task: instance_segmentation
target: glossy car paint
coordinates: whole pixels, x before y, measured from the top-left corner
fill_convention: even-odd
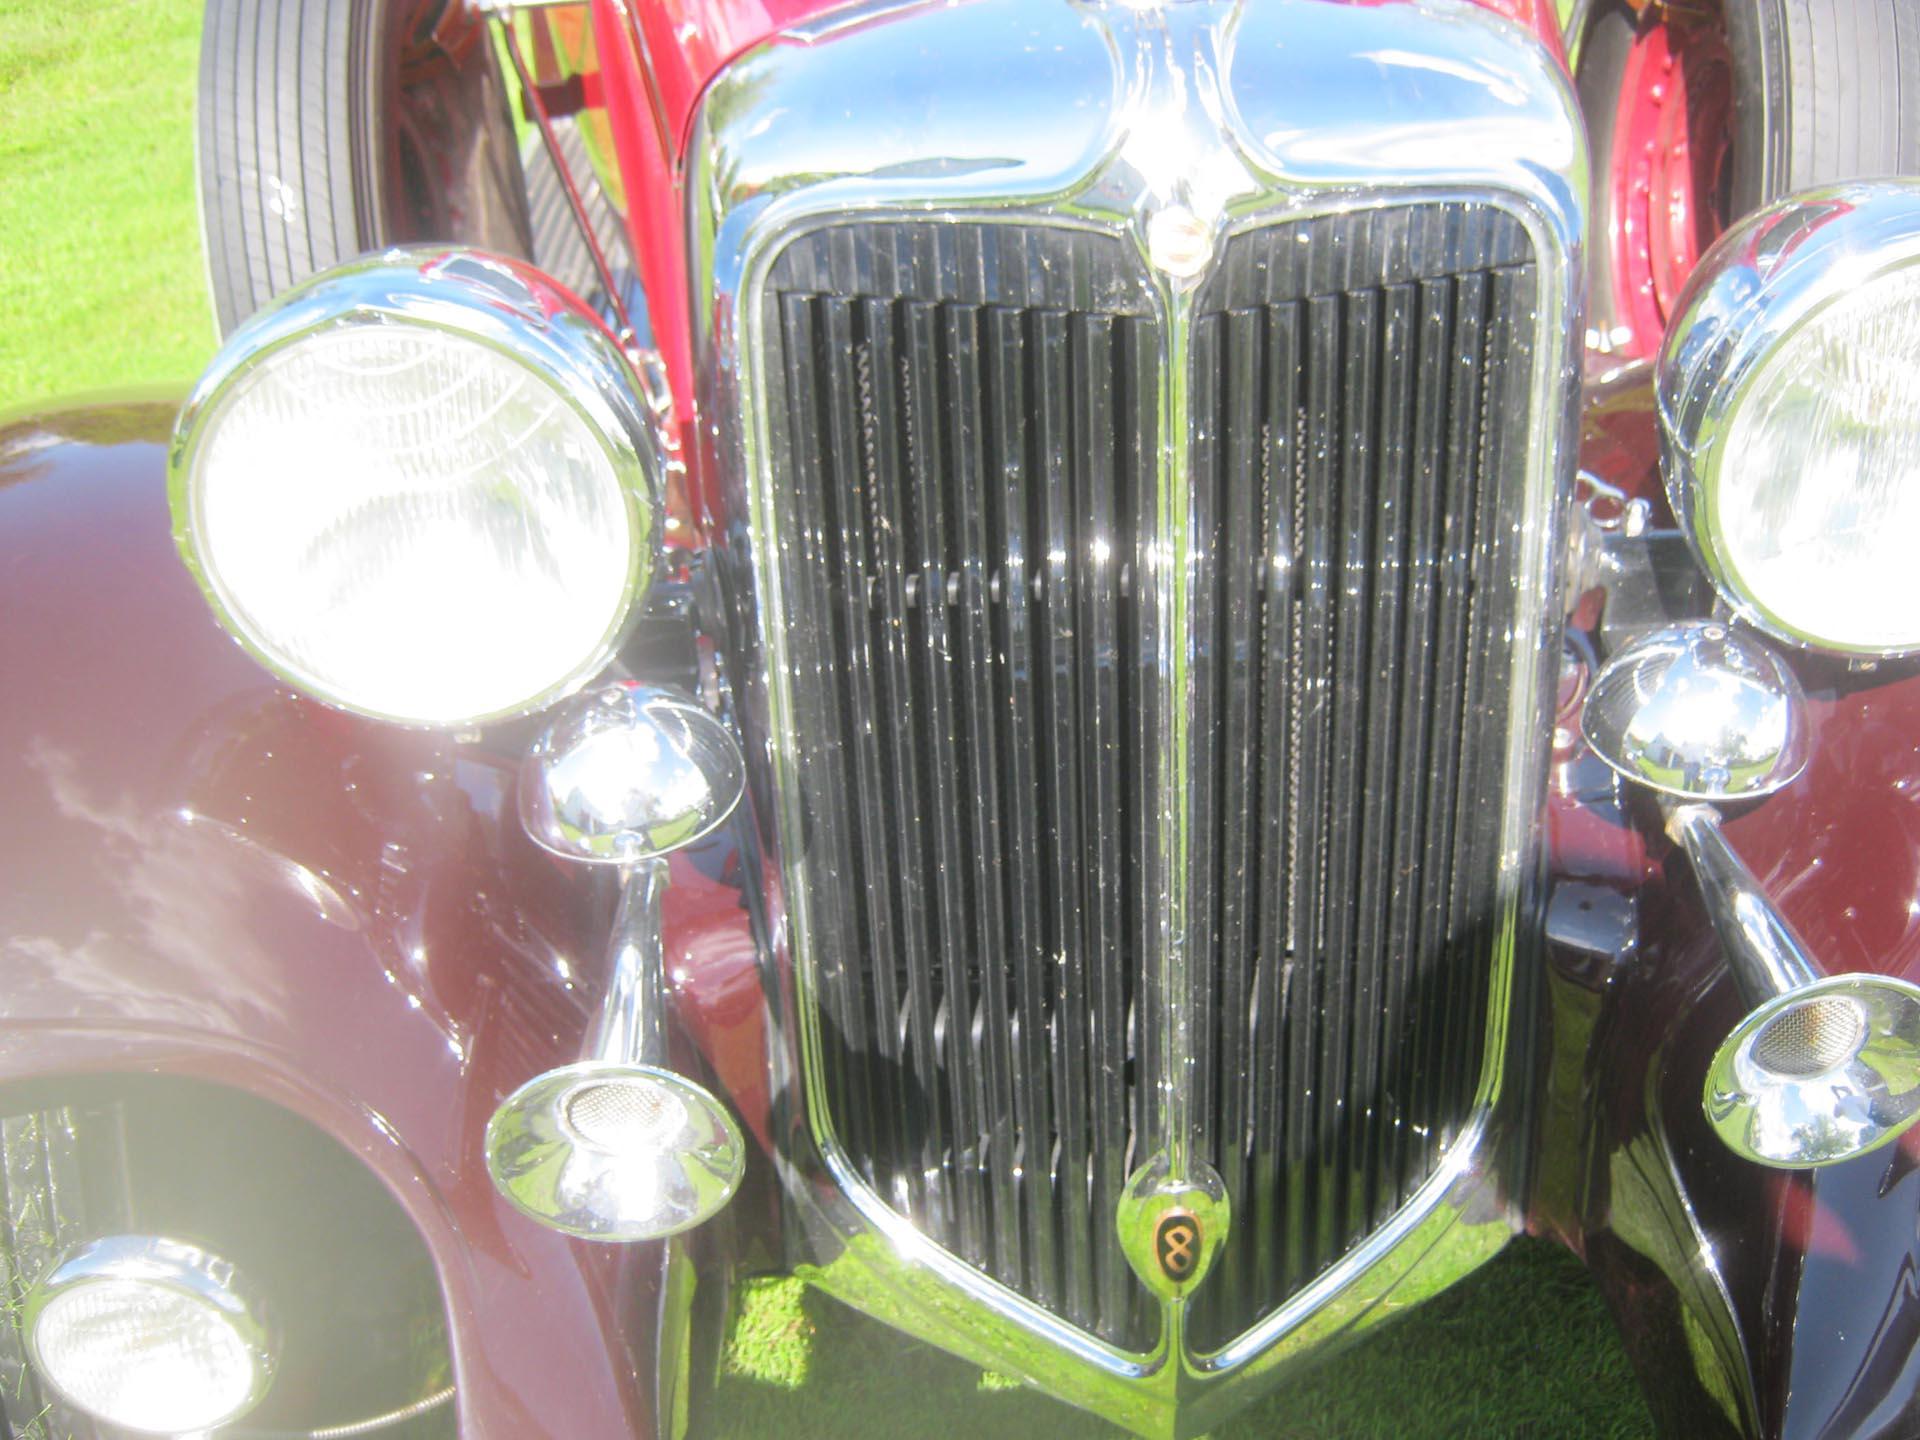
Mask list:
[[[0,1080],[80,1072],[187,1073],[258,1093],[321,1126],[378,1173],[422,1233],[446,1294],[465,1436],[651,1435],[653,1328],[663,1247],[602,1248],[543,1231],[498,1200],[477,1157],[492,1103],[537,1069],[572,1058],[594,998],[611,893],[526,844],[504,807],[519,734],[461,746],[351,721],[287,694],[218,631],[172,551],[161,481],[170,404],[59,414],[0,432],[0,673],[23,679],[5,720],[0,846],[10,881],[0,902]],[[1545,831],[1555,880],[1530,1205],[1532,1224],[1583,1253],[1617,1317],[1664,1427],[1675,1434],[1911,1435],[1920,1319],[1920,1144],[1910,1143],[1805,1177],[1739,1162],[1707,1133],[1697,1100],[1709,1053],[1740,1011],[1689,882],[1646,811],[1568,733],[1558,745]],[[1734,843],[1825,964],[1920,977],[1920,679],[1891,667],[1857,674],[1798,659],[1821,727],[1814,763],[1798,783],[1731,820]],[[825,7],[738,3],[642,8],[667,124],[653,129],[636,54],[623,63],[608,37],[628,16],[613,0],[595,0],[621,142],[659,336],[686,394],[684,294],[677,146],[707,78],[738,48]],[[669,966],[692,1068],[710,1073],[764,1144],[772,1137],[762,974],[738,888],[751,863],[726,845],[677,859],[667,902]],[[1583,463],[1633,493],[1656,493],[1651,399],[1632,373],[1597,393]]]
[[[1542,1095],[1529,1219],[1583,1254],[1616,1318],[1663,1432],[1679,1435],[1904,1436],[1920,1431],[1920,1372],[1912,1352],[1920,1332],[1919,1139],[1811,1173],[1778,1172],[1738,1159],[1709,1132],[1699,1100],[1710,1055],[1743,1011],[1682,858],[1666,844],[1650,804],[1623,791],[1574,734],[1557,757],[1548,821],[1554,883],[1543,1021]],[[1764,886],[1827,968],[1920,977],[1920,679],[1911,666],[1855,670],[1803,653],[1790,657],[1809,693],[1818,737],[1809,770],[1779,794],[1732,813],[1726,831]],[[1582,463],[1627,488],[1655,442],[1652,401],[1643,381],[1617,380],[1589,412]]]
[[[290,695],[219,630],[171,545],[163,467],[174,405],[151,403],[49,416],[0,429],[0,673],[24,679],[0,724],[0,859],[9,881],[0,896],[0,1081],[96,1072],[185,1074],[246,1090],[314,1123],[374,1169],[421,1232],[444,1288],[464,1436],[524,1440],[651,1435],[654,1409],[653,1321],[667,1248],[573,1242],[518,1215],[495,1193],[480,1158],[482,1129],[500,1097],[537,1071],[573,1058],[598,987],[612,894],[588,873],[537,851],[514,822],[511,784],[524,736],[504,733],[500,749],[367,724]],[[756,973],[726,845],[677,856],[667,905],[669,966],[690,1020],[711,1033],[720,1079],[755,1128],[766,1069],[753,1048],[760,1008],[743,1003],[743,976]],[[703,1074],[702,1056],[683,1045],[682,1064]]]

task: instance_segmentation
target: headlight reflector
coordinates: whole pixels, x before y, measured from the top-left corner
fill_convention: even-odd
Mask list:
[[[1658,384],[1670,496],[1704,565],[1740,615],[1780,638],[1847,654],[1888,655],[1920,651],[1920,574],[1910,538],[1920,533],[1920,189],[1908,183],[1839,186],[1775,206],[1735,228],[1702,263],[1663,351]]]
[[[460,251],[412,251],[355,263],[317,278],[243,326],[228,342],[183,415],[172,461],[176,534],[218,614],[261,661],[295,685],[335,705],[408,725],[455,726],[534,710],[603,667],[651,573],[659,491],[652,432],[619,349],[575,299],[523,265]]]
[[[230,1264],[180,1242],[155,1236],[112,1236],[81,1246],[42,1278],[26,1299],[24,1329],[37,1373],[68,1402],[96,1418],[130,1430],[160,1434],[197,1433],[230,1423],[252,1409],[267,1392],[274,1361],[264,1324]]]

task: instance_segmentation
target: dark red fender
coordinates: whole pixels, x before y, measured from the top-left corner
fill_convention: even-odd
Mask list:
[[[1559,1235],[1584,1254],[1616,1316],[1665,1433],[1755,1433],[1799,1439],[1920,1435],[1920,1138],[1806,1175],[1774,1171],[1736,1158],[1707,1130],[1700,1101],[1710,1054],[1743,1011],[1682,860],[1664,845],[1651,807],[1627,797],[1624,816],[1592,761],[1577,749],[1564,760],[1553,812],[1559,890],[1628,922],[1628,942],[1610,959],[1583,948],[1549,947],[1543,1127],[1531,1209],[1536,1228]],[[1906,666],[1853,675],[1826,660],[1795,656],[1819,729],[1813,765],[1792,787],[1733,816],[1727,829],[1735,845],[1826,968],[1884,971],[1920,981],[1920,682]],[[1590,430],[1582,463],[1629,489],[1654,447],[1652,404],[1615,389]]]
[[[522,1218],[495,1195],[481,1160],[481,1134],[498,1098],[537,1071],[573,1058],[598,989],[611,898],[606,881],[538,853],[511,820],[512,775],[522,737],[502,737],[498,752],[359,722],[288,694],[218,630],[171,544],[162,472],[171,403],[65,413],[0,430],[0,662],[8,693],[0,720],[0,1080],[100,1071],[186,1073],[246,1090],[306,1117],[374,1169],[417,1226],[440,1272],[466,1438],[583,1440],[652,1435],[653,1317],[663,1247],[576,1243]],[[741,975],[757,973],[737,893],[719,882],[726,855],[676,856],[667,948],[704,1034],[746,1025],[710,1045],[725,1079],[765,1104],[758,1010],[740,1000]]]

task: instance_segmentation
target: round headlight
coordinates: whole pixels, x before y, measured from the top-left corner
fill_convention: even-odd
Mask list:
[[[231,1423],[251,1410],[266,1394],[275,1367],[267,1326],[232,1265],[184,1243],[154,1236],[120,1235],[93,1241],[76,1249],[37,1282],[25,1300],[23,1328],[35,1370],[64,1400],[95,1418],[129,1430],[159,1434],[198,1433]]]
[[[1704,565],[1733,608],[1759,628],[1796,643],[1862,656],[1920,652],[1920,573],[1912,542],[1920,530],[1920,185],[1880,181],[1813,192],[1764,210],[1729,232],[1700,264],[1663,350],[1657,382],[1670,497]]]
[[[395,251],[323,273],[236,330],[182,412],[171,457],[172,506],[179,547],[223,622],[266,667],[327,703],[405,725],[457,726],[534,711],[604,667],[653,571],[659,504],[658,448],[636,379],[613,339],[576,298],[525,265],[467,250]]]

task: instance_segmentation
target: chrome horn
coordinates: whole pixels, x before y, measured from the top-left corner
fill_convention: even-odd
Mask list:
[[[744,1173],[742,1134],[724,1106],[703,1087],[667,1068],[661,896],[668,882],[667,854],[707,836],[730,816],[744,791],[744,765],[737,743],[721,723],[692,700],[666,690],[623,682],[569,702],[531,749],[520,771],[520,820],[534,841],[560,856],[621,868],[621,895],[609,950],[608,987],[579,1062],[537,1075],[508,1096],[487,1124],[485,1159],[496,1188],[523,1214],[569,1234],[608,1242],[667,1237],[704,1222],[726,1205]]]
[[[1726,1144],[1743,1157],[1784,1169],[1831,1164],[1890,1142],[1920,1118],[1920,986],[1870,972],[1827,976],[1723,835],[1717,803],[1770,795],[1799,776],[1811,751],[1804,695],[1791,672],[1770,649],[1716,621],[1674,625],[1640,639],[1613,657],[1597,676],[1583,710],[1583,728],[1594,751],[1622,776],[1662,794],[1668,834],[1688,857],[1730,968],[1750,1011],[1721,1044],[1709,1067],[1703,1103],[1710,1123]]]

